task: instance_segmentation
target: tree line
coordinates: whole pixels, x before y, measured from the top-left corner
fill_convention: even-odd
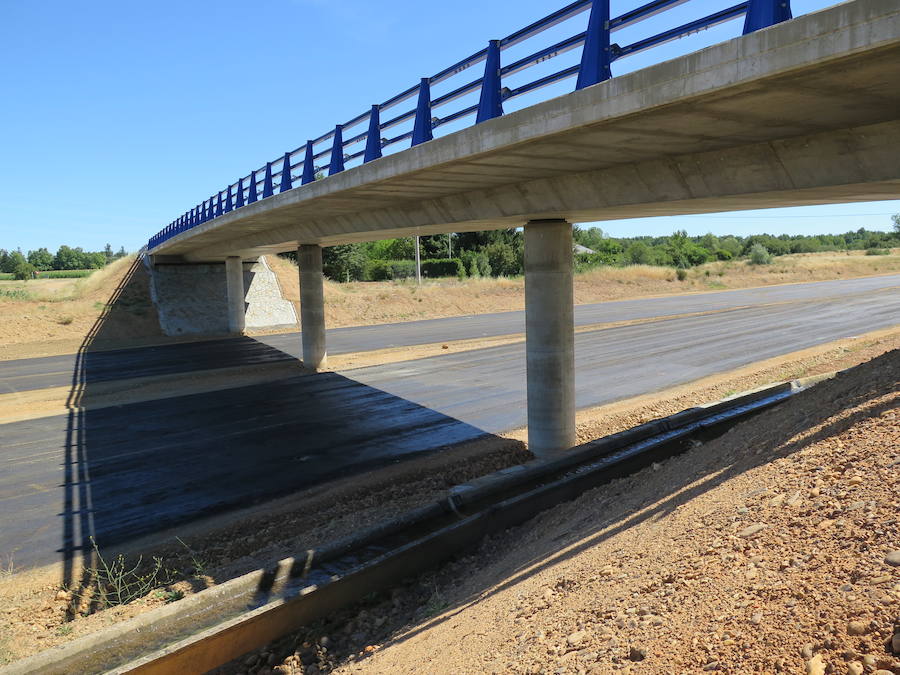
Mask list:
[[[0,249],[0,272],[14,274],[17,279],[30,279],[37,273],[56,270],[82,270],[99,269],[113,261],[127,255],[123,246],[115,253],[109,243],[103,251],[94,252],[86,251],[79,247],[60,246],[55,255],[46,248],[40,248],[23,253],[20,249],[11,251]]]
[[[599,228],[574,228],[574,242],[590,251],[573,253],[577,268],[583,270],[598,266],[654,265],[685,269],[713,261],[745,259],[755,264],[767,264],[772,257],[789,254],[852,250],[882,251],[900,245],[900,215],[895,215],[893,232],[860,229],[842,234],[802,235],[780,235],[760,234],[744,237],[733,235],[716,236],[711,233],[700,236],[689,236],[683,229],[668,236],[621,238],[610,237]],[[520,229],[423,236],[419,238],[422,262],[421,270],[424,277],[453,276],[459,277],[514,276],[522,274],[524,269],[524,235]],[[354,244],[332,246],[324,249],[323,266],[326,276],[335,281],[375,281],[415,277],[415,238],[409,237]]]

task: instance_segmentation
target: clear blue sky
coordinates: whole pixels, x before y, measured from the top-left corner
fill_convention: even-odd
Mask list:
[[[80,2],[7,0],[0,25],[0,88],[5,94],[0,110],[0,248],[55,248],[64,243],[98,250],[106,243],[136,251],[149,236],[191,206],[268,160],[321,134],[465,56],[564,5],[567,0],[457,0],[447,3],[423,3],[417,0],[292,0],[232,1]],[[890,214],[900,212],[900,201],[708,216],[647,219],[602,223],[603,229],[617,236],[666,233],[680,227],[692,233],[840,232],[861,227],[890,229]],[[738,35],[741,23],[733,22],[614,64],[615,75]],[[681,7],[614,36],[621,43],[729,5],[731,0],[693,0]],[[587,14],[543,37],[504,53],[504,62],[584,29]],[[795,16],[831,5],[831,0],[792,0]],[[573,52],[547,63],[553,71],[577,60],[580,52]],[[613,0],[613,15],[639,5],[641,0]],[[538,94],[543,99],[572,89],[572,80]],[[524,98],[506,110],[534,102]]]

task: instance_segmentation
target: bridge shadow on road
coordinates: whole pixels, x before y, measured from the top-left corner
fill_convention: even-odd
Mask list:
[[[136,350],[101,352],[94,347],[106,343],[106,327],[121,323],[133,309],[132,296],[144,272],[137,262],[114,294],[81,347],[73,373],[62,453],[61,559],[63,563],[62,582],[68,588],[80,588],[89,581],[84,572],[96,564],[93,541],[103,553],[138,537],[152,534],[214,514],[263,502],[307,487],[486,435],[482,430],[412,402],[334,373],[311,374],[293,366],[282,379],[232,388],[181,395],[163,393],[168,397],[110,406],[108,389],[102,387],[114,377],[116,360],[132,364],[127,377],[201,371],[215,364],[204,351],[216,352],[219,364],[228,365],[229,354],[253,365],[296,358],[246,337],[183,345],[146,348],[143,359],[135,359]]]

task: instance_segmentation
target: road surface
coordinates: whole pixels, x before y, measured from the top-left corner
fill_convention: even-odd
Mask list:
[[[31,566],[74,556],[92,532],[104,546],[192,520],[200,516],[263,501],[321,481],[457,442],[518,427],[525,424],[524,346],[520,343],[344,372],[301,376],[269,383],[94,410],[3,425],[0,434],[3,471],[0,475],[0,557],[15,551],[16,564]],[[675,314],[708,310],[711,302],[732,302],[734,308],[712,315],[663,319],[653,322],[580,333],[576,336],[577,405],[582,408],[657,390],[781,354],[896,324],[900,321],[900,278],[884,278],[590,306],[579,319],[585,324],[631,316],[643,311]],[[473,337],[473,331],[497,330],[507,334],[517,317],[503,317],[441,322],[457,331],[454,335]],[[345,331],[363,344],[383,344],[410,328],[409,324],[388,327]]]
[[[73,381],[95,382],[265,363],[299,357],[300,334],[296,332],[253,338],[227,338],[200,342],[102,352],[88,352],[80,365],[75,354],[0,362],[0,393],[73,385]],[[782,303],[844,298],[849,301],[853,296],[884,290],[900,293],[900,275],[886,276],[749,289],[579,305],[575,309],[575,323],[579,326]],[[327,336],[329,354],[343,354],[389,348],[524,333],[524,311],[517,311],[380,325],[329,329]]]

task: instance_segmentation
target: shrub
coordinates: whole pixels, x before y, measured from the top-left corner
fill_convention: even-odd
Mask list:
[[[394,280],[414,277],[416,273],[415,262],[410,260],[372,260],[367,262],[365,278],[371,281],[381,281]]]
[[[35,266],[27,262],[20,262],[13,271],[13,275],[14,279],[19,280],[26,281],[33,278],[33,276],[36,270]]]
[[[451,259],[431,259],[422,261],[421,266],[423,277],[434,278],[455,276],[460,279],[465,279],[465,270],[461,260],[457,258]]]
[[[749,250],[749,263],[755,265],[767,265],[772,263],[772,257],[766,247],[756,242]]]
[[[732,259],[733,257],[732,253],[728,250],[719,248],[715,251],[715,255],[718,260],[723,261],[727,261]]]
[[[676,274],[678,281],[682,281],[686,280],[687,276],[687,270],[684,268],[680,267],[676,269]]]
[[[890,249],[869,248],[865,251],[867,256],[880,255],[890,255]]]

